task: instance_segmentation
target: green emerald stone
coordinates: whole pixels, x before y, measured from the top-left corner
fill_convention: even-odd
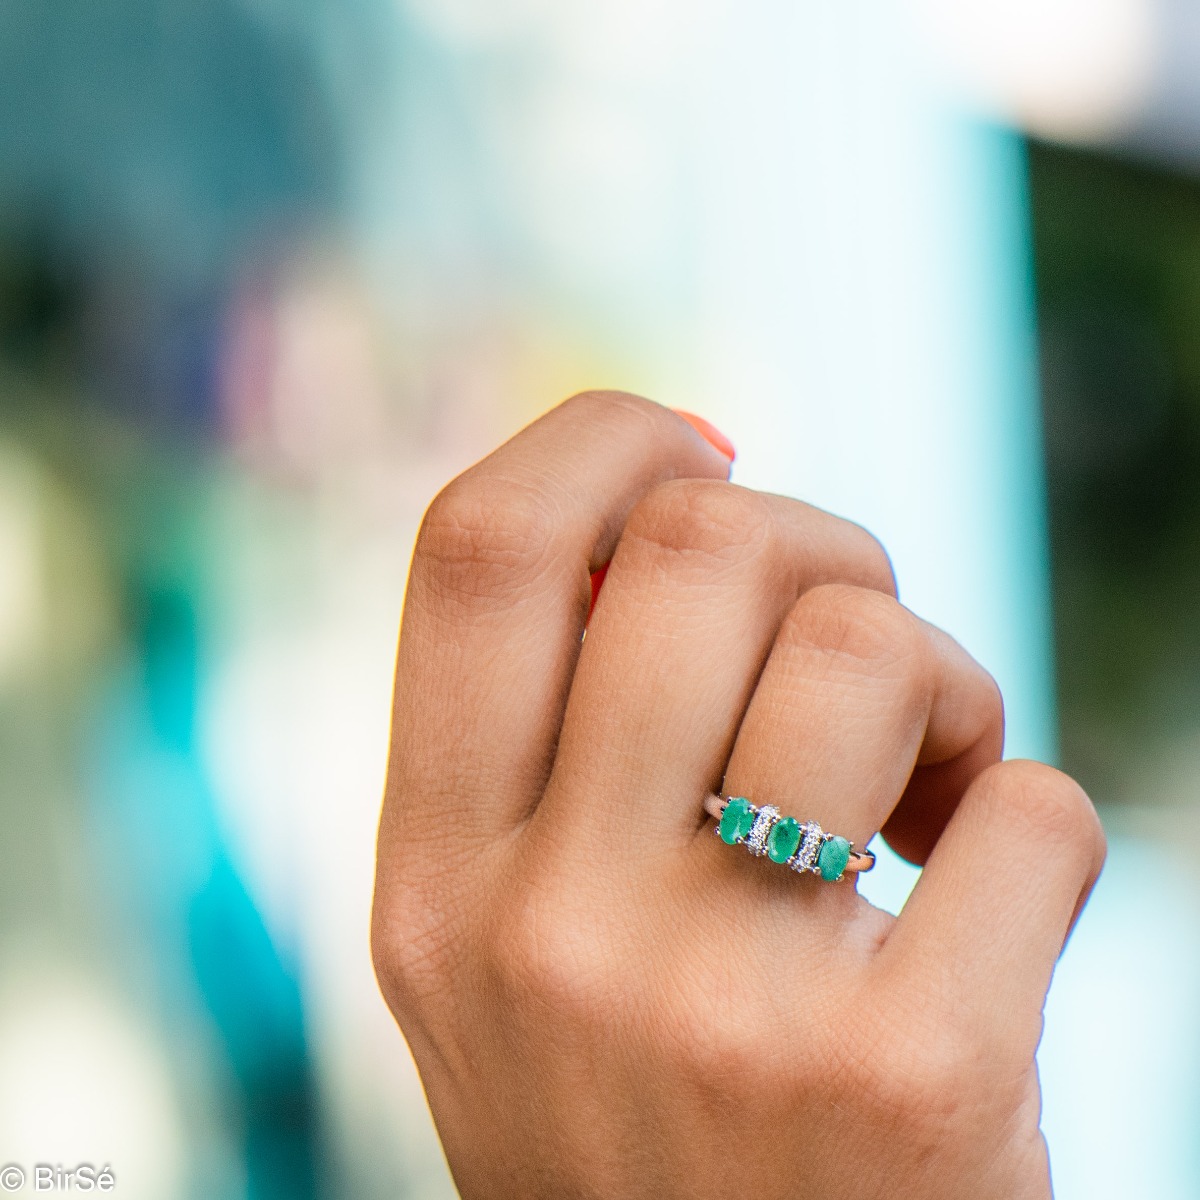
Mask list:
[[[801,838],[800,824],[793,818],[785,817],[775,823],[770,832],[767,843],[767,853],[771,860],[777,863],[785,863],[795,854]]]
[[[840,880],[850,857],[850,843],[842,837],[832,836],[825,841],[821,847],[817,861],[817,867],[823,879],[831,882]]]
[[[732,845],[746,838],[754,824],[755,816],[746,798],[732,798],[727,803],[722,815],[719,826],[719,834],[726,843]]]

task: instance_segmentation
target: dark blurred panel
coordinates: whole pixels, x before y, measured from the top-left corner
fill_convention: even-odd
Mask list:
[[[1038,299],[1040,319],[1064,764],[1102,801],[1154,799],[1140,795],[1133,766],[1165,740],[1186,736],[1200,724],[1200,347],[1200,180],[1092,153],[1035,143],[1030,154]]]
[[[213,365],[229,280],[249,263],[285,254],[302,234],[320,230],[338,213],[347,170],[347,97],[337,84],[314,21],[322,9],[311,1],[281,10],[240,0],[118,0],[99,5],[75,2],[33,4],[0,2],[0,321],[5,351],[83,354],[91,396],[128,417],[196,433],[212,427]],[[375,5],[350,4],[342,17],[345,30],[363,33],[363,13]]]
[[[333,203],[344,165],[325,52],[308,17],[320,6],[303,2],[282,18],[271,6],[231,0],[111,0],[101,5],[73,2],[27,4],[10,1],[0,5],[0,200],[8,210],[24,205],[94,251],[98,233],[124,238],[172,274],[209,265],[288,210],[323,209]],[[362,4],[349,4],[342,18],[350,29],[360,25]]]

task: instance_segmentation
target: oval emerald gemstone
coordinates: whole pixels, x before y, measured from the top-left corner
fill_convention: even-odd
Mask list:
[[[732,845],[746,838],[754,824],[755,816],[746,798],[732,798],[727,803],[721,818],[718,831],[722,839],[728,844]]]
[[[832,836],[825,841],[820,850],[817,861],[817,867],[823,879],[831,882],[840,880],[850,857],[850,843],[842,837]]]
[[[801,837],[800,825],[794,818],[784,817],[775,823],[770,832],[767,843],[767,852],[772,861],[780,864],[785,863],[796,853]]]

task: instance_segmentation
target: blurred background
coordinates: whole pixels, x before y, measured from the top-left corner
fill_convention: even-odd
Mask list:
[[[739,446],[735,480],[800,496],[869,525],[891,547],[905,601],[958,636],[1005,686],[1011,752],[1059,760],[1100,803],[1113,841],[1110,867],[1052,989],[1041,1065],[1059,1198],[1200,1198],[1200,874],[1163,851],[1200,830],[1200,11],[1187,0],[1018,0],[996,7],[941,0],[612,0],[601,6],[565,0],[0,0],[0,1163],[110,1166],[124,1197],[437,1199],[454,1195],[407,1052],[376,992],[366,951],[374,829],[383,782],[393,650],[409,550],[424,504],[445,481],[547,407],[585,386],[621,387],[706,414]],[[870,880],[873,899],[898,909],[914,872],[891,860]]]

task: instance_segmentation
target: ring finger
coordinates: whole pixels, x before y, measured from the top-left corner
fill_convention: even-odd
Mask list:
[[[790,499],[753,493],[727,484],[690,480],[661,485],[634,510],[619,544],[575,672],[552,777],[534,824],[556,845],[571,837],[595,859],[597,845],[610,845],[623,858],[688,844],[696,829],[696,798],[718,785],[731,752],[733,739],[779,627],[800,593],[833,580],[892,590],[891,568],[880,545],[860,527]]]
[[[737,736],[725,779],[725,793],[778,807],[782,815],[816,823],[862,847],[896,813],[895,821],[927,819],[924,790],[930,790],[942,821],[948,820],[956,802],[979,773],[1000,759],[1003,739],[1003,713],[998,689],[990,676],[949,636],[918,618],[889,596],[859,588],[831,584],[807,592],[792,609],[781,628]]]

